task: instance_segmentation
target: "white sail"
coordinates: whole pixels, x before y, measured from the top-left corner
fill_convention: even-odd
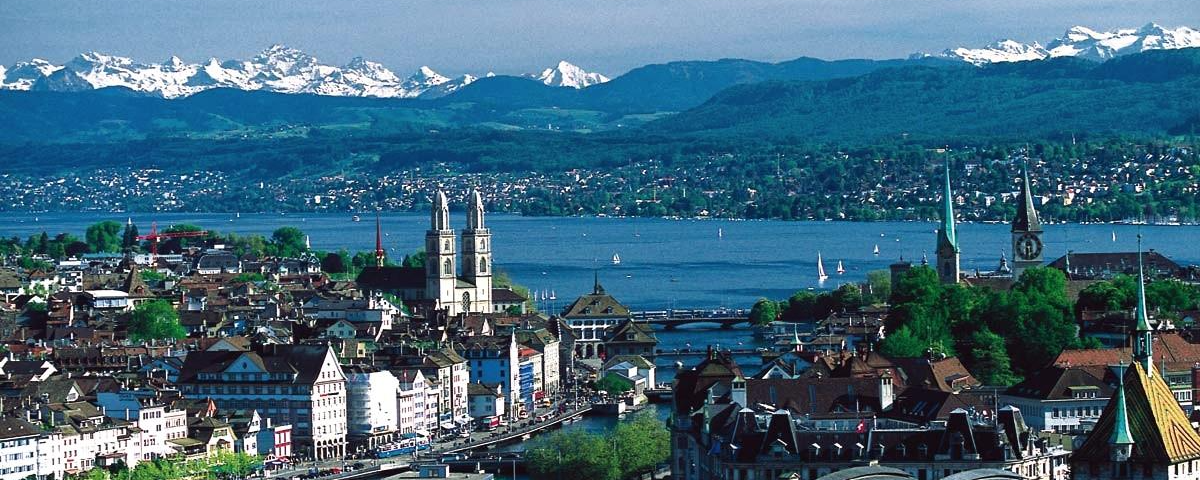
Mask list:
[[[845,268],[844,270],[843,264],[841,260],[839,260],[837,266],[836,272],[840,275],[845,273]]]
[[[723,228],[718,228],[718,238],[723,238]]]
[[[618,253],[614,253],[614,254],[611,261],[613,265],[618,265],[622,262]]]
[[[1116,242],[1117,240],[1115,230],[1113,230],[1112,233],[1112,242]]]
[[[873,253],[874,255],[878,256],[880,253],[879,247],[877,244],[874,246]]]
[[[818,270],[818,279],[820,283],[824,281],[829,277],[826,273],[824,268],[823,263],[820,252],[818,252],[817,268]]]

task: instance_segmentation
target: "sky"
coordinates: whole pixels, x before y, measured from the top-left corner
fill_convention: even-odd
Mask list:
[[[249,58],[272,44],[281,43],[316,56],[323,63],[340,65],[359,55],[403,74],[426,64],[444,74],[483,73],[519,74],[536,71],[564,60],[612,76],[644,64],[734,57],[776,62],[803,56],[823,58],[901,58],[918,51],[935,52],[954,46],[980,46],[1001,38],[1044,43],[1076,24],[1101,29],[1140,26],[1152,21],[1166,26],[1200,27],[1200,9],[1191,0],[190,0],[4,0],[0,13],[0,65],[40,57],[59,64],[86,50],[131,57],[142,62],[160,62],[174,54],[191,63],[209,59]]]

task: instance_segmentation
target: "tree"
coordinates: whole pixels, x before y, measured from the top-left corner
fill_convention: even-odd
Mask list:
[[[177,339],[186,337],[186,332],[180,323],[178,313],[172,305],[166,300],[152,300],[138,305],[133,311],[128,328],[128,335],[131,340],[141,342],[159,339]]]
[[[329,252],[321,259],[321,267],[322,271],[333,274],[346,272],[346,266],[343,260],[343,257],[337,253]]]
[[[271,242],[274,246],[276,255],[283,257],[298,257],[307,250],[305,238],[305,234],[297,228],[288,226],[279,228],[274,231],[271,238]]]
[[[136,225],[131,222],[126,224],[122,237],[122,249],[125,251],[133,251],[137,249],[138,245],[138,238],[139,233]]]
[[[750,320],[753,325],[767,325],[776,320],[778,316],[778,306],[776,302],[765,298],[759,298],[752,307],[750,314]]]
[[[984,327],[976,332],[972,337],[972,347],[969,358],[969,370],[983,383],[990,386],[1007,386],[1017,383],[1019,379],[1012,373],[1010,360],[1006,347],[1004,339]]]
[[[633,389],[633,383],[617,375],[610,373],[599,380],[595,382],[595,388],[615,396],[629,391]]]
[[[655,471],[658,464],[668,460],[670,452],[670,436],[663,422],[652,413],[644,411],[619,424],[613,433],[613,442],[621,478],[628,478]]]
[[[531,477],[535,479],[570,479],[615,480],[619,477],[620,471],[612,443],[604,437],[579,429],[557,431],[536,441],[526,453],[525,457]]]
[[[424,249],[420,249],[412,253],[404,256],[401,265],[405,267],[420,268],[424,268],[426,260],[426,252]]]
[[[884,270],[872,270],[867,273],[867,279],[868,291],[865,296],[870,303],[881,303],[886,301],[890,297],[892,288],[890,271]]]
[[[904,358],[917,358],[924,355],[927,345],[926,343],[916,337],[908,326],[903,326],[894,332],[888,335],[883,341],[880,346],[881,351],[885,354],[893,357]]]
[[[1150,308],[1166,312],[1175,312],[1194,309],[1196,305],[1197,292],[1196,288],[1175,279],[1165,279],[1149,283],[1146,287],[1146,301]]]
[[[818,295],[812,292],[806,291],[798,291],[788,298],[786,307],[782,315],[784,319],[794,322],[815,319],[818,302]]]
[[[87,228],[85,236],[87,244],[93,252],[120,252],[122,243],[121,235],[122,231],[122,224],[110,220],[97,223],[92,225]]]

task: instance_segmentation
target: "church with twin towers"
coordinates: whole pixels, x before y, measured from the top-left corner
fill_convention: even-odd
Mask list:
[[[473,189],[467,196],[465,227],[458,231],[451,224],[450,203],[444,191],[439,190],[433,194],[428,228],[424,241],[425,261],[423,267],[388,266],[382,240],[382,226],[377,223],[376,240],[376,265],[364,269],[355,281],[359,286],[375,295],[393,294],[416,311],[427,315],[437,313],[451,317],[467,314],[480,314],[523,309],[525,299],[509,288],[496,288],[493,283],[493,256],[491,231],[486,226],[485,204],[479,191]]]

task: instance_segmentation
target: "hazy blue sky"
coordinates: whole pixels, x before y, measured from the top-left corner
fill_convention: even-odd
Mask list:
[[[213,56],[224,59],[249,57],[273,43],[283,43],[311,53],[325,63],[340,64],[359,54],[403,74],[425,64],[448,74],[472,72],[524,73],[567,59],[586,68],[613,75],[643,64],[675,60],[735,57],[774,61],[804,56],[827,58],[896,58],[917,51],[938,51],[948,46],[981,45],[999,38],[1046,42],[1076,23],[1097,28],[1136,27],[1151,21],[1168,26],[1200,26],[1200,8],[1191,0],[483,0],[3,0],[0,10],[0,65],[36,56],[63,63],[81,51],[93,50],[133,57],[142,61],[160,61],[174,53],[193,63]]]

